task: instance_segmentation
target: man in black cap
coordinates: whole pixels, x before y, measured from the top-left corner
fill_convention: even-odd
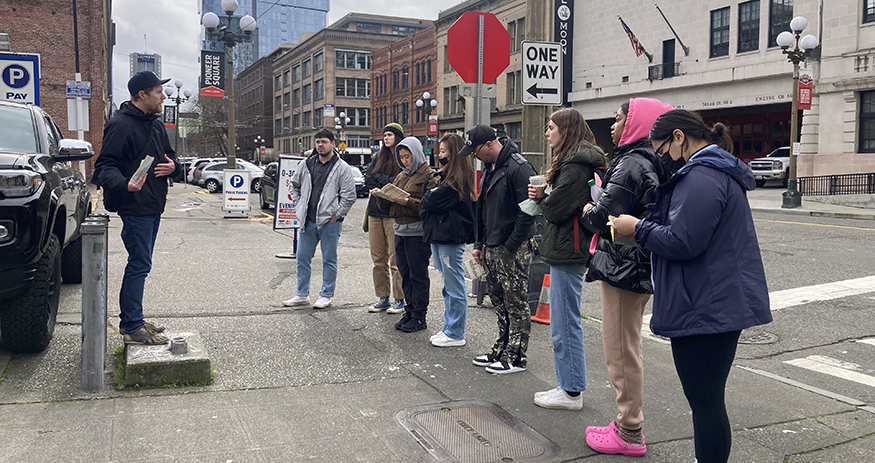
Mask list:
[[[528,273],[533,254],[532,237],[533,217],[521,211],[518,204],[528,198],[529,178],[537,174],[531,164],[518,153],[518,147],[507,137],[497,138],[494,129],[487,125],[477,125],[466,133],[466,143],[459,154],[463,156],[472,155],[484,163],[477,208],[477,240],[474,245],[473,256],[485,264],[489,297],[498,315],[499,333],[491,351],[474,359],[473,363],[494,374],[503,374],[525,371],[527,362],[526,353],[531,325],[527,294]]]
[[[163,110],[164,95],[162,86],[171,79],[160,80],[152,71],[140,71],[127,82],[132,99],[123,103],[116,114],[105,126],[101,152],[96,161],[92,182],[103,188],[104,204],[107,211],[119,213],[123,224],[121,236],[128,254],[128,258],[119,295],[120,316],[119,329],[126,344],[167,344],[168,338],[161,334],[165,327],[144,321],[142,304],[145,282],[152,265],[152,255],[162,214],[164,210],[168,188],[167,177],[179,175],[183,169],[175,160],[175,153],[159,117]],[[142,175],[135,175],[143,160],[154,159]]]

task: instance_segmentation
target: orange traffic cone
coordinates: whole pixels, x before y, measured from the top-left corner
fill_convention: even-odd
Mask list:
[[[539,301],[535,315],[531,317],[531,320],[535,322],[550,325],[550,273],[545,274],[540,295]]]

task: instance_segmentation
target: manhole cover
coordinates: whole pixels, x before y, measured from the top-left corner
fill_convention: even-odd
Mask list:
[[[750,332],[744,331],[740,337],[738,343],[743,344],[771,344],[778,341],[778,336],[767,331],[754,331]]]
[[[420,444],[439,462],[478,463],[501,462],[550,462],[559,452],[559,447],[495,404],[481,401],[460,401],[416,407],[401,411],[396,414],[396,420],[415,437]]]

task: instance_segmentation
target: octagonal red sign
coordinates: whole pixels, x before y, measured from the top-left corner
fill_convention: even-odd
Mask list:
[[[495,15],[490,13],[467,11],[448,29],[447,42],[447,59],[454,69],[466,83],[477,83],[479,17],[484,16],[483,66],[483,83],[490,83],[495,81],[508,66],[510,59],[510,35]]]

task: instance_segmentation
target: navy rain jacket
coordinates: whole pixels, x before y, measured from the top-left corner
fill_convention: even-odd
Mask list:
[[[754,175],[742,161],[715,145],[710,145],[698,152],[667,182],[657,189],[658,200],[652,217],[639,221],[635,231],[635,240],[652,253],[654,301],[651,329],[654,333],[668,337],[674,337],[731,332],[771,322],[768,291],[759,247],[746,192],[755,189]]]

